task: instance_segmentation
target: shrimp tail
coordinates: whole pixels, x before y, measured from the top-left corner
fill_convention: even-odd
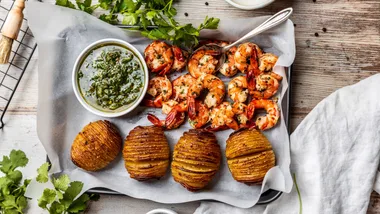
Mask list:
[[[170,64],[168,65],[163,69],[162,70],[159,74],[161,76],[165,76],[163,75],[169,74],[170,70],[171,72],[172,64]]]
[[[247,79],[248,89],[250,92],[256,90],[256,82],[254,74],[254,71],[251,69],[249,69],[247,73]]]
[[[184,113],[180,111],[179,111],[175,108],[173,108],[169,113],[166,119],[165,120],[165,125],[167,129],[174,129],[180,126],[184,121]]]
[[[238,123],[234,120],[231,121],[231,122],[227,124],[228,128],[230,128],[234,130],[238,130],[239,128],[239,127]]]
[[[196,105],[195,98],[193,97],[188,97],[188,113],[189,117],[191,120],[195,120],[197,115],[196,114]]]
[[[150,122],[156,126],[165,127],[165,123],[164,123],[165,121],[158,120],[160,119],[158,118],[154,115],[150,114],[148,114],[147,118]]]
[[[166,123],[167,127],[170,127],[177,122],[176,121],[177,116],[179,113],[174,107],[168,114],[168,115],[165,120],[165,125]]]
[[[153,102],[155,106],[155,107],[160,108],[162,107],[162,102],[163,102],[162,98],[163,100],[162,96],[158,96]]]
[[[161,96],[157,97],[155,100],[145,99],[143,100],[142,103],[144,106],[156,108],[161,108],[162,106],[162,97]]]
[[[261,74],[261,72],[259,68],[258,59],[258,55],[256,47],[255,49],[254,47],[253,52],[250,58],[250,66],[249,71],[250,69],[252,73],[253,71],[254,76],[257,76]]]
[[[178,47],[176,46],[172,46],[173,51],[174,55],[175,58],[179,61],[184,62],[185,60],[182,50]]]
[[[255,109],[255,107],[251,102],[249,105],[248,103],[247,110],[247,116],[248,120],[251,120],[253,117]]]

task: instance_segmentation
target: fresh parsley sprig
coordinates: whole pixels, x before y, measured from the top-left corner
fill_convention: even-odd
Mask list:
[[[172,41],[175,45],[182,45],[189,48],[198,44],[198,38],[201,30],[206,29],[217,29],[220,19],[211,17],[211,18],[206,17],[203,23],[196,28],[191,24],[181,24],[174,19],[177,14],[177,10],[173,6],[173,0],[99,0],[98,4],[92,5],[92,0],[77,0],[75,5],[68,0],[56,0],[56,5],[77,9],[84,11],[91,14],[98,8],[101,8],[109,11],[109,13],[99,15],[100,19],[111,24],[116,24],[121,23],[124,25],[128,25],[135,26],[134,30],[140,30],[142,35],[152,39],[159,39]]]
[[[12,150],[9,156],[3,156],[3,158],[0,162],[0,171],[4,173],[4,177],[0,177],[0,213],[5,214],[12,213],[23,213],[23,212],[27,205],[27,199],[24,195],[27,186],[31,181],[26,179],[22,184],[22,174],[17,168],[26,166],[28,162],[28,158],[26,157],[25,153],[19,150]]]
[[[48,188],[44,189],[42,196],[38,199],[38,206],[46,210],[51,214],[69,214],[80,213],[86,210],[88,201],[96,201],[100,198],[98,194],[89,194],[85,193],[76,199],[75,199],[80,193],[83,187],[83,183],[78,181],[71,181],[67,175],[64,174],[56,178],[53,177],[51,181],[55,189],[50,189]],[[48,173],[49,163],[45,163],[37,170],[38,174],[36,180],[41,183],[46,183],[49,179]]]

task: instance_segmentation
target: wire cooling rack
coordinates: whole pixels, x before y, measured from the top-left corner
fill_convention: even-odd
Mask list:
[[[3,118],[15,93],[16,90],[25,71],[37,46],[36,42],[27,24],[27,19],[24,18],[17,40],[13,41],[12,51],[9,64],[4,65],[0,65],[0,129],[4,127]],[[0,1],[0,19],[1,29],[2,29],[7,16],[15,1]]]

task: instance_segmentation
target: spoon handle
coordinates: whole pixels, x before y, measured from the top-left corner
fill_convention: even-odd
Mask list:
[[[294,10],[290,7],[289,7],[277,13],[269,18],[264,22],[262,24],[255,28],[251,31],[238,40],[227,46],[223,47],[223,52],[238,44],[239,44],[259,34],[280,24],[287,20],[290,16]]]

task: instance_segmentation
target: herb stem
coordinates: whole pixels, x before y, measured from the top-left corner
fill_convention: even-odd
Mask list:
[[[299,214],[302,214],[302,200],[300,191],[296,180],[296,176],[294,172],[293,174],[293,177],[295,186],[298,196],[300,207]]]

